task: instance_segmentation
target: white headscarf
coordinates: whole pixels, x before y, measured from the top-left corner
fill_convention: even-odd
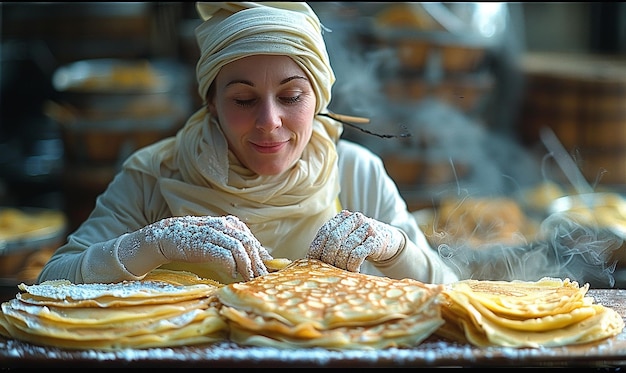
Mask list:
[[[196,28],[196,35],[201,54],[197,66],[198,89],[201,97],[206,98],[207,91],[222,66],[240,58],[255,54],[284,55],[290,56],[307,74],[312,83],[317,99],[316,114],[325,110],[331,99],[331,88],[335,81],[335,76],[331,66],[322,34],[321,22],[307,3],[278,2],[251,3],[213,2],[197,2],[198,13],[206,21]]]
[[[300,160],[283,174],[274,176],[260,176],[244,167],[228,149],[226,140],[216,119],[203,107],[192,115],[174,139],[163,141],[144,151],[139,151],[125,163],[126,167],[147,173],[157,178],[161,191],[174,215],[217,215],[233,214],[243,220],[273,256],[295,259],[303,257],[319,227],[337,212],[336,202],[339,191],[336,145],[342,131],[341,123],[318,114],[313,121],[313,135]],[[305,71],[312,83],[317,99],[316,114],[326,112],[335,78],[326,50],[319,19],[306,3],[227,3],[199,2],[196,8],[205,22],[195,29],[201,54],[196,70],[200,95],[204,100],[210,86],[222,66],[243,57],[258,54],[288,55]]]

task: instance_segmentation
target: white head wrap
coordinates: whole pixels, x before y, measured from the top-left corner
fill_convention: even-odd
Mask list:
[[[324,112],[331,99],[331,88],[335,81],[335,76],[330,63],[322,33],[322,26],[317,16],[307,3],[301,2],[269,2],[259,3],[245,2],[241,3],[223,2],[197,2],[198,13],[206,21],[196,28],[196,35],[201,54],[197,66],[198,87],[200,96],[205,100],[208,89],[222,66],[237,59],[255,54],[284,55],[290,56],[307,74],[312,83],[317,99],[316,113]]]
[[[325,116],[315,115],[312,136],[301,157],[289,170],[279,175],[257,175],[242,165],[229,149],[218,122],[204,106],[191,116],[175,138],[164,140],[130,157],[124,167],[146,173],[158,180],[158,185],[172,215],[235,215],[244,221],[273,256],[295,259],[303,258],[318,228],[338,212],[337,202],[340,189],[338,174],[336,145],[343,128],[341,123]],[[307,74],[315,91],[317,115],[326,112],[335,78],[326,50],[319,19],[306,3],[273,2],[257,3],[234,3],[200,2],[196,6],[204,21],[196,30],[201,55],[196,69],[200,96],[205,99],[210,86],[223,66],[240,58],[257,54],[285,55],[291,57]],[[196,268],[186,268],[207,277],[215,278],[204,263]]]

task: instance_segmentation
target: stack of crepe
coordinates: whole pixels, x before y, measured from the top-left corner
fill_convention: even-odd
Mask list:
[[[537,282],[465,280],[445,285],[426,284],[412,279],[399,280],[346,271],[314,259],[301,259],[293,262],[283,261],[267,264],[275,271],[248,281],[224,285],[183,271],[153,270],[144,280],[105,284],[73,284],[65,280],[49,281],[33,285],[20,284],[17,297],[1,304],[0,335],[40,345],[74,349],[118,350],[125,348],[169,347],[209,343],[228,340],[244,345],[289,348],[321,347],[331,349],[381,349],[391,347],[414,347],[433,334],[460,342],[482,347],[556,347],[596,341],[617,335],[624,329],[624,321],[616,311],[595,303],[592,297],[587,296],[588,284],[581,287],[568,279],[543,278]]]
[[[470,343],[482,347],[494,346],[509,347],[553,347],[579,344],[601,340],[618,334],[624,329],[624,322],[621,316],[614,310],[595,303],[594,299],[586,295],[589,285],[580,286],[577,282],[546,277],[533,282],[517,281],[490,281],[464,280],[448,285],[441,294],[442,315],[446,322],[435,334],[460,342]]]
[[[220,288],[214,293],[220,303],[220,314],[228,321],[231,340],[243,345],[268,346],[286,348],[319,347],[334,349],[377,349],[391,347],[415,346],[429,336],[444,323],[437,300],[444,285],[432,285],[409,279],[397,280],[346,271],[317,260],[300,258],[281,270],[246,282],[234,283]]]
[[[0,335],[25,341],[35,344],[73,349],[87,349],[116,350],[124,348],[143,348],[186,345],[213,342],[227,338],[226,323],[219,315],[214,305],[215,299],[210,295],[222,285],[210,280],[202,279],[190,273],[156,270],[141,281],[128,281],[110,284],[72,284],[67,280],[48,281],[34,285],[19,284],[20,293],[13,299],[3,303],[0,315]]]

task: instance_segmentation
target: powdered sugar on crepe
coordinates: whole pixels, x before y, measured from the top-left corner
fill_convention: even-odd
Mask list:
[[[182,286],[174,285],[162,282],[144,281],[141,282],[135,281],[122,282],[114,284],[93,283],[83,284],[73,284],[70,287],[70,281],[47,281],[40,284],[32,285],[20,284],[18,288],[32,295],[59,300],[69,299],[78,300],[87,300],[96,299],[106,296],[118,298],[143,297],[151,297],[185,293],[191,290],[205,289],[211,289],[210,285],[200,284],[189,286]]]

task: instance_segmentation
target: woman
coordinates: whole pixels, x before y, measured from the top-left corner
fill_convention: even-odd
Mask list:
[[[442,283],[455,281],[457,277],[428,245],[379,158],[361,146],[341,139],[342,125],[327,110],[335,77],[328,58],[319,20],[307,3],[198,3],[197,8],[204,21],[195,31],[201,52],[197,66],[198,92],[206,102],[175,136],[139,150],[127,159],[121,171],[99,197],[89,217],[56,252],[43,269],[37,281],[65,278],[75,283],[104,282],[139,279],[156,267],[185,270],[225,283],[250,279],[268,273],[264,262],[273,258],[315,258],[348,270],[397,278],[411,277],[425,282]]]

